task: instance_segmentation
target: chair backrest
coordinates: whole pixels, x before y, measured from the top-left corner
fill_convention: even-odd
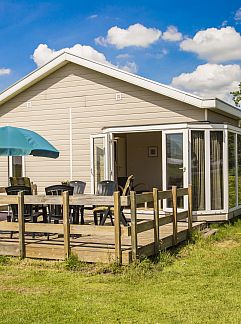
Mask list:
[[[70,195],[73,195],[73,190],[75,189],[71,186],[67,185],[53,185],[45,188],[46,195],[61,195],[64,191],[68,191]]]
[[[73,191],[73,193],[74,195],[79,194],[83,194],[85,190],[86,184],[86,182],[80,181],[70,181],[69,185],[74,188]]]
[[[113,195],[115,190],[117,190],[117,183],[114,181],[109,180],[105,180],[103,181],[102,181],[97,184],[97,188],[96,195],[105,196],[111,196]]]
[[[10,185],[13,186],[20,186],[31,187],[31,185],[30,178],[26,177],[10,177]]]
[[[12,186],[5,188],[7,195],[18,195],[18,193],[22,191],[25,195],[32,195],[32,192],[31,187],[26,186],[22,186],[18,185],[19,186]],[[24,216],[25,218],[33,216],[32,215],[32,205],[24,205]],[[11,204],[12,214],[13,212],[13,218],[16,219],[18,218],[18,205],[16,204]]]
[[[122,196],[126,196],[129,195],[131,190],[133,190],[133,188],[134,176],[132,175],[130,175],[127,179],[124,187],[122,192]]]
[[[62,194],[64,191],[68,191],[70,195],[73,195],[73,192],[74,188],[70,186],[66,185],[53,185],[45,188],[46,195],[53,195],[57,196]],[[48,205],[48,208],[50,216],[57,218],[62,218],[63,216],[62,209],[62,205]]]

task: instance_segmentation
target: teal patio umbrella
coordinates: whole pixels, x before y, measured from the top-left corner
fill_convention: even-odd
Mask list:
[[[41,136],[35,132],[26,129],[9,126],[0,127],[0,156],[21,156],[30,155],[42,157],[55,158],[59,158],[59,152],[57,149]]]

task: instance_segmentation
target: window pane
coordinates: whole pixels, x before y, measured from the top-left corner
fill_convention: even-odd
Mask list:
[[[241,136],[239,133],[237,136],[237,153],[238,157],[237,155],[238,161],[238,204],[241,205]]]
[[[210,173],[211,195],[211,209],[214,210],[218,210],[223,209],[223,132],[221,131],[211,131],[210,134]]]
[[[22,177],[22,157],[20,156],[13,156],[12,159],[12,176],[15,177]]]
[[[235,134],[231,132],[229,132],[228,135],[228,172],[229,180],[228,178],[229,184],[229,208],[231,208],[236,206],[236,161],[235,138]]]
[[[191,131],[191,165],[192,175],[193,197],[193,210],[205,210],[205,142],[204,131]]]

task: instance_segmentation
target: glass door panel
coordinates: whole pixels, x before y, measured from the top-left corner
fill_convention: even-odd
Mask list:
[[[23,169],[22,156],[13,156],[12,159],[12,176],[15,177],[21,177],[23,176],[22,167]]]
[[[188,172],[186,172],[187,168],[188,154],[188,135],[187,130],[183,131],[164,131],[163,134],[163,189],[168,190],[172,188],[172,186],[176,186],[180,188],[186,187],[188,183]],[[183,197],[178,198],[178,208],[184,208],[184,202]],[[167,199],[166,203],[164,200],[164,208],[171,208],[171,201]]]
[[[166,173],[167,189],[171,189],[173,185],[174,186],[181,188],[183,187],[183,169],[184,171],[183,162],[183,134],[181,133],[177,133],[175,134],[166,134]]]
[[[91,141],[91,159],[92,157],[91,166],[91,176],[92,182],[91,180],[92,188],[92,193],[95,193],[97,186],[98,182],[105,180],[107,180],[107,156],[106,152],[107,142],[107,136],[105,135],[95,135],[97,136],[92,136]]]
[[[8,159],[8,164],[9,176],[12,177],[20,177],[24,176],[24,168],[23,157],[21,156],[10,156]]]

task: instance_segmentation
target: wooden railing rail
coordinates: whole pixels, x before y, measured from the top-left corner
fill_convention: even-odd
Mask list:
[[[82,195],[69,196],[69,201],[70,205],[87,205],[104,206],[102,205],[114,206],[114,196],[103,196],[89,195],[84,194]],[[36,195],[24,195],[24,204],[51,204],[62,204],[62,196]],[[0,195],[0,204],[13,204],[17,203],[17,196],[5,195]],[[130,206],[130,196],[123,197],[120,197],[120,202],[122,207]]]

